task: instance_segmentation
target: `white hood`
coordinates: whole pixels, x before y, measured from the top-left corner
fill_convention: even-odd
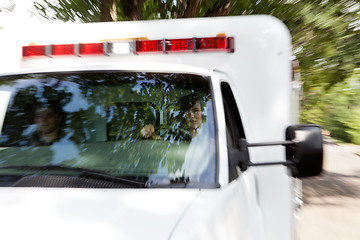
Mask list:
[[[184,189],[78,189],[20,188],[0,188],[0,224],[1,228],[0,239],[44,239],[48,240],[87,239],[104,239],[108,240],[115,239],[168,239],[179,220],[198,194],[200,190]]]

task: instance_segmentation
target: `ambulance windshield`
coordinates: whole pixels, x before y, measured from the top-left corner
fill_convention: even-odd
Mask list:
[[[92,72],[50,73],[41,73],[0,77],[0,186],[71,187],[108,187],[115,188],[140,186],[147,187],[161,187],[172,186],[187,187],[212,186],[216,184],[216,162],[214,128],[214,118],[209,78],[204,76],[174,73],[150,73],[107,71]]]

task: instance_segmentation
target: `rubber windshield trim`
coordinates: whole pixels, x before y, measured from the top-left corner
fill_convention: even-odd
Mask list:
[[[218,131],[215,130],[220,128],[218,128],[217,110],[214,97],[215,96],[214,91],[213,83],[213,79],[210,75],[209,77],[210,91],[212,96],[211,100],[212,102],[213,113],[214,121],[214,127],[215,147],[216,151],[215,156],[215,184],[216,188],[220,188],[221,186],[219,180],[220,169],[219,168],[220,163],[219,162],[220,157],[219,148],[219,136]]]

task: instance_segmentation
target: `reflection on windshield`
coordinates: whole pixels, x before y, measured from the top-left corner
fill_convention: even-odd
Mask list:
[[[0,103],[0,176],[42,174],[70,174],[59,173],[28,171],[22,173],[19,169],[7,168],[11,166],[36,166],[57,165],[95,170],[116,176],[139,178],[146,178],[148,186],[156,186],[170,183],[177,179],[185,179],[189,182],[215,184],[215,149],[213,111],[208,77],[186,74],[131,73],[117,72],[83,72],[81,73],[57,73],[35,74],[0,77],[0,99],[8,99]]]

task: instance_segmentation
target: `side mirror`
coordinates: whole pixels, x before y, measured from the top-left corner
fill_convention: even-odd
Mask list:
[[[286,130],[286,140],[294,142],[294,145],[286,145],[286,157],[288,165],[291,171],[292,177],[304,177],[315,176],[319,175],[322,171],[323,165],[323,143],[322,139],[321,128],[317,125],[309,124],[307,125],[295,125],[289,126]]]
[[[284,165],[289,167],[292,177],[302,177],[317,176],[322,172],[323,162],[323,141],[320,126],[312,124],[305,124],[303,125],[291,125],[286,130],[286,141],[265,142],[253,143],[249,143],[244,139],[240,139],[238,149],[229,149],[229,153],[230,163],[238,165],[244,172],[248,167],[255,166]],[[281,145],[286,147],[286,161],[270,162],[257,162],[255,163],[250,161],[248,149],[250,147],[257,147],[276,146]]]

